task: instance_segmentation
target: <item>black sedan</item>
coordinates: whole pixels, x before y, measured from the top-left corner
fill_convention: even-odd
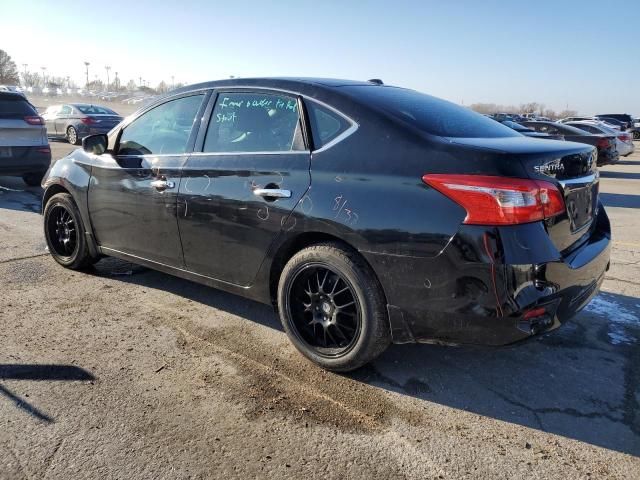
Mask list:
[[[118,114],[109,108],[90,104],[64,104],[62,105],[54,105],[47,108],[42,116],[45,122],[47,129],[47,136],[54,138],[62,138],[74,145],[78,145],[85,136],[102,133],[107,133],[114,127],[124,119]]]
[[[597,161],[597,165],[602,166],[619,162],[619,154],[616,148],[616,135],[604,135],[592,134],[580,129],[561,123],[549,121],[528,121],[523,123],[524,126],[529,127],[538,132],[554,135],[558,138],[570,141],[588,144],[596,147],[598,152]]]
[[[305,356],[329,370],[348,371],[369,362],[391,343],[426,341],[499,345],[521,340],[558,326],[584,307],[596,294],[609,264],[610,228],[605,210],[599,200],[595,148],[581,143],[533,140],[466,108],[410,90],[368,82],[315,79],[234,79],[195,85],[177,90],[136,113],[108,135],[86,137],[81,148],[52,165],[44,183],[43,209],[44,231],[50,253],[59,264],[74,269],[86,267],[105,256],[114,256],[276,306],[288,337]]]

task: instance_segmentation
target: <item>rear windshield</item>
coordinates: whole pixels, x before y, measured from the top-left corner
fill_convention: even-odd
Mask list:
[[[14,117],[34,116],[38,115],[33,106],[23,99],[19,99],[15,100],[11,99],[4,99],[0,98],[0,116],[5,118]]]
[[[563,124],[557,129],[559,129],[561,133],[565,133],[569,134],[578,135],[591,134],[591,133],[581,129],[574,127],[576,126],[565,125],[567,124]]]
[[[76,108],[82,113],[88,115],[102,114],[113,115],[117,115],[115,112],[107,108],[93,105],[76,105]]]
[[[493,120],[466,108],[444,100],[411,90],[393,87],[369,86],[348,86],[343,88],[349,91],[360,100],[389,114],[413,125],[430,134],[445,137],[479,138],[496,137],[508,137],[521,136],[517,132]]]

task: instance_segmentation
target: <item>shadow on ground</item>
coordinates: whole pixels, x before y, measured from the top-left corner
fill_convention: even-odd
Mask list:
[[[28,212],[39,213],[41,208],[42,189],[39,187],[29,187],[18,177],[0,177],[0,209],[7,209]]]
[[[0,364],[0,380],[54,381],[79,381],[96,380],[92,374],[81,368],[70,365],[60,365],[48,364],[44,365],[36,364]],[[24,411],[34,417],[47,423],[55,423],[54,419],[14,393],[4,385],[0,384],[0,396],[4,396],[14,403],[17,408]]]
[[[606,207],[638,208],[640,208],[640,195],[623,194],[611,193],[600,193],[600,198],[603,203]]]
[[[394,345],[371,365],[349,375],[352,379],[422,400],[537,429],[634,455],[640,455],[640,319],[638,299],[615,294],[601,293],[590,306],[560,329],[520,344],[499,348],[467,347],[445,347],[430,345]],[[169,292],[280,331],[282,327],[272,308],[230,294],[114,259],[105,259],[96,265],[95,275],[112,276],[122,281]]]

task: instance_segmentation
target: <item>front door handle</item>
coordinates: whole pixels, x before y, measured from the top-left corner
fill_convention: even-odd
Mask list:
[[[254,195],[259,196],[270,198],[290,198],[292,194],[290,190],[281,189],[263,188],[257,188],[253,190]]]
[[[167,189],[171,189],[175,188],[175,183],[171,181],[169,181],[165,179],[158,179],[150,182],[150,185],[159,191],[163,191]]]

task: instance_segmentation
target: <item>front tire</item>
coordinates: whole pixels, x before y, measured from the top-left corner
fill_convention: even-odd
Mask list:
[[[386,349],[390,342],[390,332],[386,309],[386,303],[382,289],[373,271],[358,254],[337,243],[322,243],[305,248],[293,256],[283,269],[278,288],[278,303],[280,318],[287,335],[297,349],[311,361],[328,370],[344,372],[354,370],[373,360]]]
[[[67,129],[66,133],[66,137],[68,142],[73,145],[78,145],[80,144],[80,140],[78,136],[77,131],[73,126],[69,126]]]
[[[89,251],[84,227],[80,213],[71,195],[67,193],[59,193],[51,197],[45,206],[44,215],[44,231],[47,244],[50,253],[55,260],[64,267],[76,270],[84,268],[95,262]]]

